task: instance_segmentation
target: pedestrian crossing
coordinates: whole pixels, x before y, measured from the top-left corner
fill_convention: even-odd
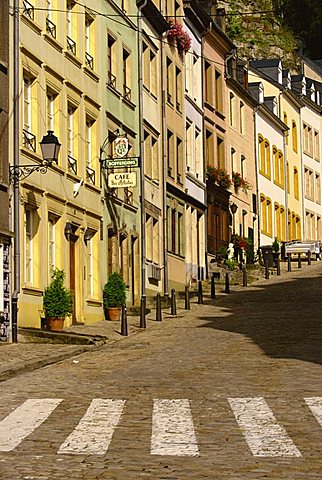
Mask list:
[[[245,440],[251,454],[255,457],[301,457],[302,454],[289,435],[283,425],[277,421],[273,412],[264,397],[231,397],[227,399],[230,409],[231,418],[235,420],[239,429],[241,442]],[[198,432],[195,428],[191,407],[191,402],[187,399],[152,399],[150,454],[160,456],[179,456],[196,457],[203,454],[198,445]],[[113,439],[113,435],[122,422],[122,417],[128,401],[117,399],[92,399],[85,413],[57,450],[58,455],[105,455]],[[9,452],[15,449],[40,427],[63,401],[63,399],[43,398],[45,399],[28,399],[0,421],[0,452]],[[318,424],[322,427],[322,397],[306,397],[304,401],[309,411],[315,418]]]

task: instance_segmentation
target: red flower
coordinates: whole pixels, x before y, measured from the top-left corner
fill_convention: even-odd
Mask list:
[[[167,37],[176,39],[177,45],[179,50],[183,50],[186,54],[188,52],[191,46],[191,38],[188,34],[188,33],[184,31],[182,26],[178,21],[174,20],[170,20],[169,23],[170,28],[169,29],[167,33]]]

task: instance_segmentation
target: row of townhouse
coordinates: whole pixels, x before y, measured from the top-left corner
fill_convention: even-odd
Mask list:
[[[41,327],[43,291],[49,283],[53,266],[66,272],[66,284],[73,293],[73,312],[69,323],[92,323],[103,318],[102,291],[109,274],[119,270],[127,287],[127,307],[136,307],[159,292],[166,297],[173,288],[179,290],[207,277],[211,265],[222,246],[227,247],[234,234],[251,240],[255,249],[274,240],[321,239],[320,134],[321,128],[320,75],[318,67],[303,58],[301,74],[293,75],[283,69],[280,60],[266,60],[248,63],[238,59],[236,47],[215,21],[216,4],[194,0],[158,1],[146,0],[88,0],[85,5],[73,0],[15,0],[12,13],[6,0],[0,6],[0,19],[5,38],[0,47],[0,77],[3,88],[0,93],[1,161],[1,196],[0,239],[2,340],[10,336],[10,325]],[[58,161],[42,171],[41,139],[52,130],[61,144]],[[115,146],[119,140],[126,143],[126,167]],[[32,174],[9,177],[9,160],[12,173],[23,172],[23,165],[33,165]],[[116,168],[115,160],[120,161],[124,168]],[[18,149],[11,148],[18,140]]]

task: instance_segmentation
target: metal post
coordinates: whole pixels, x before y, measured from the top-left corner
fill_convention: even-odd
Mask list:
[[[280,276],[281,274],[280,263],[280,259],[278,255],[277,262],[277,276]]]
[[[161,297],[160,293],[157,293],[156,298],[156,321],[162,321],[161,301]]]
[[[144,296],[141,297],[140,310],[140,328],[146,328],[146,297]]]
[[[215,299],[216,298],[215,283],[215,276],[213,272],[211,279],[211,299]]]
[[[172,289],[171,292],[171,315],[175,316],[177,315],[176,300],[176,296],[175,289]]]
[[[189,287],[187,284],[185,287],[185,310],[190,310],[190,296]]]
[[[308,265],[311,265],[311,251],[308,251],[307,258],[308,256]]]
[[[225,281],[225,292],[226,294],[230,294],[229,276],[229,274],[230,273],[226,272]]]
[[[302,254],[298,253],[298,267],[299,269],[302,268],[301,261],[301,255]]]
[[[269,268],[268,261],[266,261],[265,264],[265,279],[269,279]]]
[[[128,336],[127,316],[127,310],[125,305],[122,306],[121,323],[121,335],[124,336]]]
[[[247,287],[247,269],[244,267],[242,271],[243,281],[243,287]]]
[[[288,272],[291,272],[291,255],[288,255],[288,259],[287,257],[288,263]]]
[[[200,279],[198,282],[198,304],[203,304],[203,293],[202,282]]]

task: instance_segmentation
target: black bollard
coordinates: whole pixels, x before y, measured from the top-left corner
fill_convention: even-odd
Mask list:
[[[190,296],[189,287],[187,284],[185,287],[185,310],[190,310]]]
[[[160,293],[157,293],[156,298],[156,321],[162,321],[161,301],[161,297]]]
[[[203,295],[202,282],[200,279],[198,282],[198,304],[203,304]]]
[[[291,272],[292,271],[291,266],[291,255],[288,255],[287,259],[288,261],[288,272]]]
[[[276,263],[277,269],[277,276],[280,276],[281,274],[280,263],[280,259],[278,256],[277,261],[277,265]]]
[[[302,254],[298,253],[298,267],[299,269],[302,268],[301,259],[301,255]]]
[[[122,306],[121,321],[121,335],[124,336],[128,336],[127,316],[127,310],[125,305]]]
[[[140,310],[140,328],[146,328],[146,297],[144,296],[141,297]]]
[[[226,272],[225,281],[225,292],[226,294],[230,294],[229,276],[229,274],[230,273]]]
[[[171,292],[171,315],[176,316],[177,314],[176,302],[176,298],[175,289],[172,289]]]
[[[266,261],[265,264],[265,279],[269,279],[269,268],[268,261]]]
[[[311,265],[311,251],[308,251],[307,257],[308,259],[308,265]]]
[[[211,299],[215,299],[216,298],[215,283],[215,275],[213,272],[211,279]]]
[[[244,267],[242,271],[243,283],[243,287],[247,287],[247,269]]]

